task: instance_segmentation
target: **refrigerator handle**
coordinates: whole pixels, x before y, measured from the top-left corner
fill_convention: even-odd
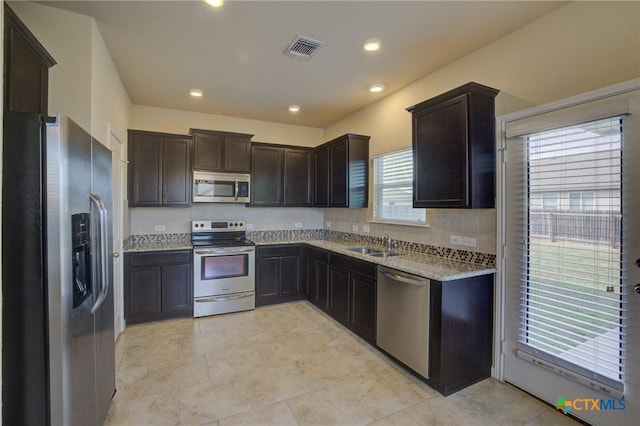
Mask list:
[[[107,228],[107,210],[103,201],[100,196],[94,193],[90,193],[90,200],[97,208],[99,216],[99,254],[101,283],[99,296],[95,303],[91,309],[91,314],[94,314],[104,302],[107,296],[109,283],[108,280],[108,261],[107,257],[108,253]]]

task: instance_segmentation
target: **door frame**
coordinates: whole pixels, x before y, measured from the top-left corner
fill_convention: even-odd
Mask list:
[[[640,77],[558,101],[497,117],[496,122],[496,138],[497,142],[496,157],[498,167],[497,180],[497,252],[496,261],[497,265],[496,284],[496,307],[495,316],[496,322],[494,346],[494,376],[501,381],[505,381],[506,361],[507,353],[505,347],[505,342],[510,336],[505,335],[507,329],[505,321],[508,317],[507,285],[506,281],[507,273],[507,257],[509,251],[507,245],[507,227],[506,164],[509,154],[507,147],[506,127],[508,122],[562,110],[632,92],[640,91]],[[587,417],[598,423],[602,422],[602,417]],[[579,418],[583,418],[583,412],[571,413]],[[630,391],[635,399],[639,396],[633,392],[636,388]],[[585,386],[585,395],[589,395],[590,390]]]
[[[640,78],[637,78],[553,102],[500,116],[496,118],[496,165],[499,166],[496,175],[497,234],[496,277],[495,315],[494,354],[494,377],[502,381],[504,380],[504,352],[506,305],[505,294],[506,282],[505,278],[506,258],[506,219],[505,215],[506,209],[506,159],[508,155],[507,149],[506,126],[508,122],[555,111],[640,89]]]
[[[119,242],[118,247],[113,246],[113,252],[118,253],[119,259],[119,267],[113,269],[114,279],[114,336],[116,340],[121,332],[125,330],[124,307],[124,272],[123,263],[124,259],[123,255],[124,221],[124,202],[125,168],[121,165],[117,176],[112,176],[113,181],[117,180],[120,184],[116,186],[120,190],[117,192],[113,191],[113,197],[119,198],[119,203],[113,203],[114,208],[113,217],[119,216],[119,227],[113,226],[113,234],[116,235]],[[126,153],[124,140],[109,122],[107,125],[107,134],[109,146],[112,152],[118,150],[120,160],[124,165],[126,162]],[[119,211],[115,211],[116,205],[119,205]],[[120,284],[116,289],[116,281]],[[120,277],[118,282],[116,276]],[[114,225],[117,222],[113,221]]]

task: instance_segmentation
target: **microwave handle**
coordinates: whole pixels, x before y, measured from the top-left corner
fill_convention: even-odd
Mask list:
[[[235,193],[235,198],[236,202],[238,200],[239,192],[239,182],[237,178],[235,180],[235,188],[234,195]]]

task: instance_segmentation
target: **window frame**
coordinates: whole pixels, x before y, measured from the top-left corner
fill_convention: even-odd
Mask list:
[[[372,209],[371,218],[368,222],[374,223],[400,225],[403,226],[428,227],[426,209],[410,207],[415,210],[423,210],[424,214],[422,218],[414,220],[395,217],[385,217],[381,215],[383,202],[382,191],[385,187],[398,187],[398,183],[383,185],[378,182],[379,173],[378,169],[380,162],[383,158],[403,154],[412,153],[412,148],[406,148],[378,155],[372,158],[372,179],[373,183],[372,198]],[[411,170],[411,179],[406,182],[411,189],[411,202],[413,202],[413,158],[410,154],[411,163],[408,170]]]

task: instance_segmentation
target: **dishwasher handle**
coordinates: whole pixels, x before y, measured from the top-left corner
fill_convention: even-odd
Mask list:
[[[379,268],[380,273],[390,279],[406,284],[415,286],[422,287],[429,285],[429,280],[420,278],[415,276],[411,276],[396,272],[391,271],[383,268]]]

